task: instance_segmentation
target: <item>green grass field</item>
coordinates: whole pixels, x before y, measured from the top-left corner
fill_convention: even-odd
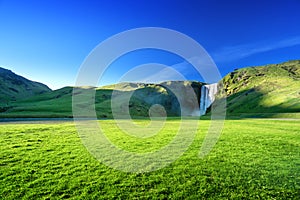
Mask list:
[[[199,151],[210,121],[201,119],[199,129],[193,143],[183,156],[170,165],[157,171],[138,174],[121,172],[108,167],[100,163],[90,155],[81,142],[73,123],[68,122],[41,124],[0,124],[0,141],[1,145],[0,156],[0,199],[61,199],[65,198],[78,199],[107,199],[111,198],[126,199],[216,199],[298,199],[300,194],[300,120],[287,120],[249,119],[247,120],[227,120],[222,134],[211,153],[202,159],[198,157]],[[128,142],[121,147],[134,151],[135,147],[143,151],[158,149],[172,137],[176,131],[180,121],[175,119],[167,121],[165,129],[158,136],[154,136],[143,141],[123,136],[112,120],[101,121],[104,125],[110,138],[119,145]],[[137,123],[144,124],[149,122],[138,119]]]

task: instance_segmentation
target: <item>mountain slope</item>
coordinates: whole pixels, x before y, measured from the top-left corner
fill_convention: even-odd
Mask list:
[[[109,118],[113,117],[111,104],[112,98],[115,104],[114,111],[119,117],[126,117],[127,113],[126,107],[129,107],[129,112],[132,117],[149,117],[149,109],[154,105],[159,104],[163,106],[168,116],[177,116],[181,114],[190,115],[196,110],[199,103],[200,89],[203,83],[192,81],[170,81],[157,84],[135,83],[122,83],[98,88],[90,87],[82,88],[77,88],[73,91],[74,87],[65,87],[58,90],[48,92],[30,97],[31,98],[24,99],[9,103],[9,109],[0,112],[0,117],[72,117],[72,95],[79,96],[80,100],[75,104],[80,110],[81,117],[89,117],[89,114],[84,113],[86,107],[95,103],[95,106],[97,117],[102,118]],[[95,92],[95,99],[88,97],[80,96],[85,93]],[[161,115],[163,111],[160,109],[154,109],[154,114]],[[182,110],[180,110],[179,101],[182,101]],[[192,91],[188,89],[192,87]],[[192,94],[196,94],[193,98]],[[176,94],[179,98],[177,99]]]
[[[280,113],[300,113],[300,59],[279,64],[274,64],[265,66],[242,68],[230,73],[223,78],[222,81],[227,99],[227,115],[250,116],[273,116],[280,115]]]
[[[0,105],[0,117],[72,117],[72,95],[78,96],[90,91],[95,92],[95,99],[91,98],[81,98],[76,104],[80,110],[82,117],[89,116],[85,111],[87,107],[95,104],[96,113],[98,118],[109,118],[113,117],[112,110],[120,116],[125,116],[129,112],[132,117],[149,117],[149,109],[155,115],[159,115],[164,112],[169,116],[190,115],[196,115],[195,111],[199,105],[201,88],[204,83],[193,81],[171,81],[158,84],[134,83],[122,83],[96,88],[92,87],[76,88],[74,93],[74,87],[66,87],[53,91],[41,84],[33,82],[32,84],[38,84],[32,89],[27,91],[28,83],[23,83],[24,78],[20,77],[15,81],[9,81],[1,79],[0,83],[11,83],[0,89],[5,91],[11,90],[10,94],[2,93],[0,94],[5,97],[5,104]],[[224,87],[224,93],[218,95],[218,98],[227,98],[227,115],[241,117],[300,117],[300,60],[296,60],[283,63],[257,67],[251,67],[239,69],[232,72],[225,76],[221,81]],[[116,107],[112,108],[111,103],[112,98],[114,100]],[[161,104],[165,109],[165,111],[158,107],[154,105]],[[12,72],[4,71],[14,77]],[[218,106],[218,101],[215,101],[214,106]],[[196,94],[196,97],[192,97],[191,93]],[[180,100],[182,103],[181,110],[179,104]],[[29,98],[23,98],[26,93]],[[193,91],[187,91],[191,87]],[[14,89],[19,92],[13,93]]]
[[[0,67],[0,104],[7,104],[8,102],[30,97],[35,95],[40,94],[51,91],[47,86],[41,83],[31,81],[23,77],[16,74],[9,70]]]

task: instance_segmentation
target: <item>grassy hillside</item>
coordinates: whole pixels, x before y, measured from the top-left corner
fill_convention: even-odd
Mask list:
[[[0,113],[0,117],[71,117],[71,111],[72,101],[71,97],[73,89],[72,87],[66,87],[61,89],[45,93],[38,95],[22,100],[15,101],[8,104],[9,108],[7,111]]]
[[[95,92],[95,101],[90,103],[89,105],[95,102],[96,113],[98,118],[112,118],[112,112],[111,103],[112,95],[116,102],[116,107],[115,112],[120,116],[126,116],[126,99],[129,99],[129,111],[132,117],[148,117],[150,107],[156,104],[160,104],[165,106],[167,116],[178,116],[181,112],[178,100],[173,92],[180,93],[180,97],[183,102],[184,111],[187,113],[191,113],[195,108],[193,104],[195,101],[199,102],[199,99],[193,99],[191,95],[188,92],[187,88],[192,87],[194,92],[199,96],[202,83],[190,81],[172,81],[159,84],[129,83],[123,83],[97,88],[79,88],[73,95],[82,95],[87,90],[91,90]],[[73,87],[64,87],[64,88],[34,96],[23,100],[9,103],[9,109],[0,112],[0,117],[72,117],[72,103]],[[82,98],[82,100],[78,102],[77,106],[83,110],[89,100]],[[82,117],[87,117],[86,113],[82,113]],[[190,96],[190,98],[185,98],[186,96]]]
[[[300,117],[300,60],[296,60],[283,63],[257,67],[250,67],[235,70],[224,77],[221,81],[224,85],[225,95],[221,98],[227,98],[227,116],[248,117]],[[111,106],[112,94],[115,104],[114,111],[120,117],[125,116],[129,106],[129,112],[132,117],[149,117],[149,109],[156,104],[162,105],[166,110],[167,116],[192,115],[197,108],[194,103],[199,102],[200,90],[202,83],[193,81],[170,81],[158,84],[132,83],[121,83],[98,88],[88,87],[79,89],[74,95],[81,95],[88,90],[95,92],[95,100],[83,98],[77,103],[78,108],[84,111],[86,107],[95,104],[98,119],[99,118],[112,118],[112,110]],[[47,86],[37,83],[29,81],[22,77],[18,76],[7,70],[0,69],[0,74],[6,72],[0,76],[0,83],[4,87],[0,87],[2,100],[0,104],[0,117],[72,117],[72,101],[73,87],[65,87],[59,90],[51,91]],[[156,107],[154,115],[162,115],[166,111]],[[90,116],[82,112],[82,117]],[[191,86],[194,91],[187,91]],[[182,111],[180,109],[179,102],[181,102]],[[196,93],[196,97],[191,95]]]
[[[296,60],[283,63],[257,67],[250,67],[236,70],[225,76],[222,80],[227,98],[227,115],[248,116],[296,116],[300,111],[300,60]],[[289,113],[284,115],[283,113]]]
[[[31,81],[23,77],[16,74],[9,70],[2,68],[0,68],[0,105],[4,105],[12,101],[20,100],[21,99],[51,91],[46,85],[36,82]]]

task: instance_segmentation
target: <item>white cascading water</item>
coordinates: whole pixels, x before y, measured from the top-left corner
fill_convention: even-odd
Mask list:
[[[203,85],[201,88],[200,105],[200,116],[203,115],[207,114],[206,113],[207,108],[214,102],[216,93],[217,93],[217,83],[213,83],[215,84]]]

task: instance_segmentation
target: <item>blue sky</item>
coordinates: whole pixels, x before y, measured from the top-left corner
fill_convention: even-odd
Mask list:
[[[42,82],[54,89],[69,85],[74,85],[79,68],[86,57],[100,42],[115,34],[129,29],[143,27],[162,27],[176,30],[190,36],[203,46],[215,62],[223,76],[234,69],[243,67],[277,63],[289,60],[300,59],[300,0],[251,1],[215,0],[206,1],[180,0],[138,0],[116,1],[100,0],[96,1],[80,0],[0,0],[0,66],[11,70],[32,80]],[[117,82],[122,75],[135,66],[153,62],[171,66],[176,66],[184,61],[176,56],[169,53],[155,50],[142,50],[124,56],[112,64],[101,84],[107,84]],[[192,71],[181,72],[189,79],[199,79]]]

